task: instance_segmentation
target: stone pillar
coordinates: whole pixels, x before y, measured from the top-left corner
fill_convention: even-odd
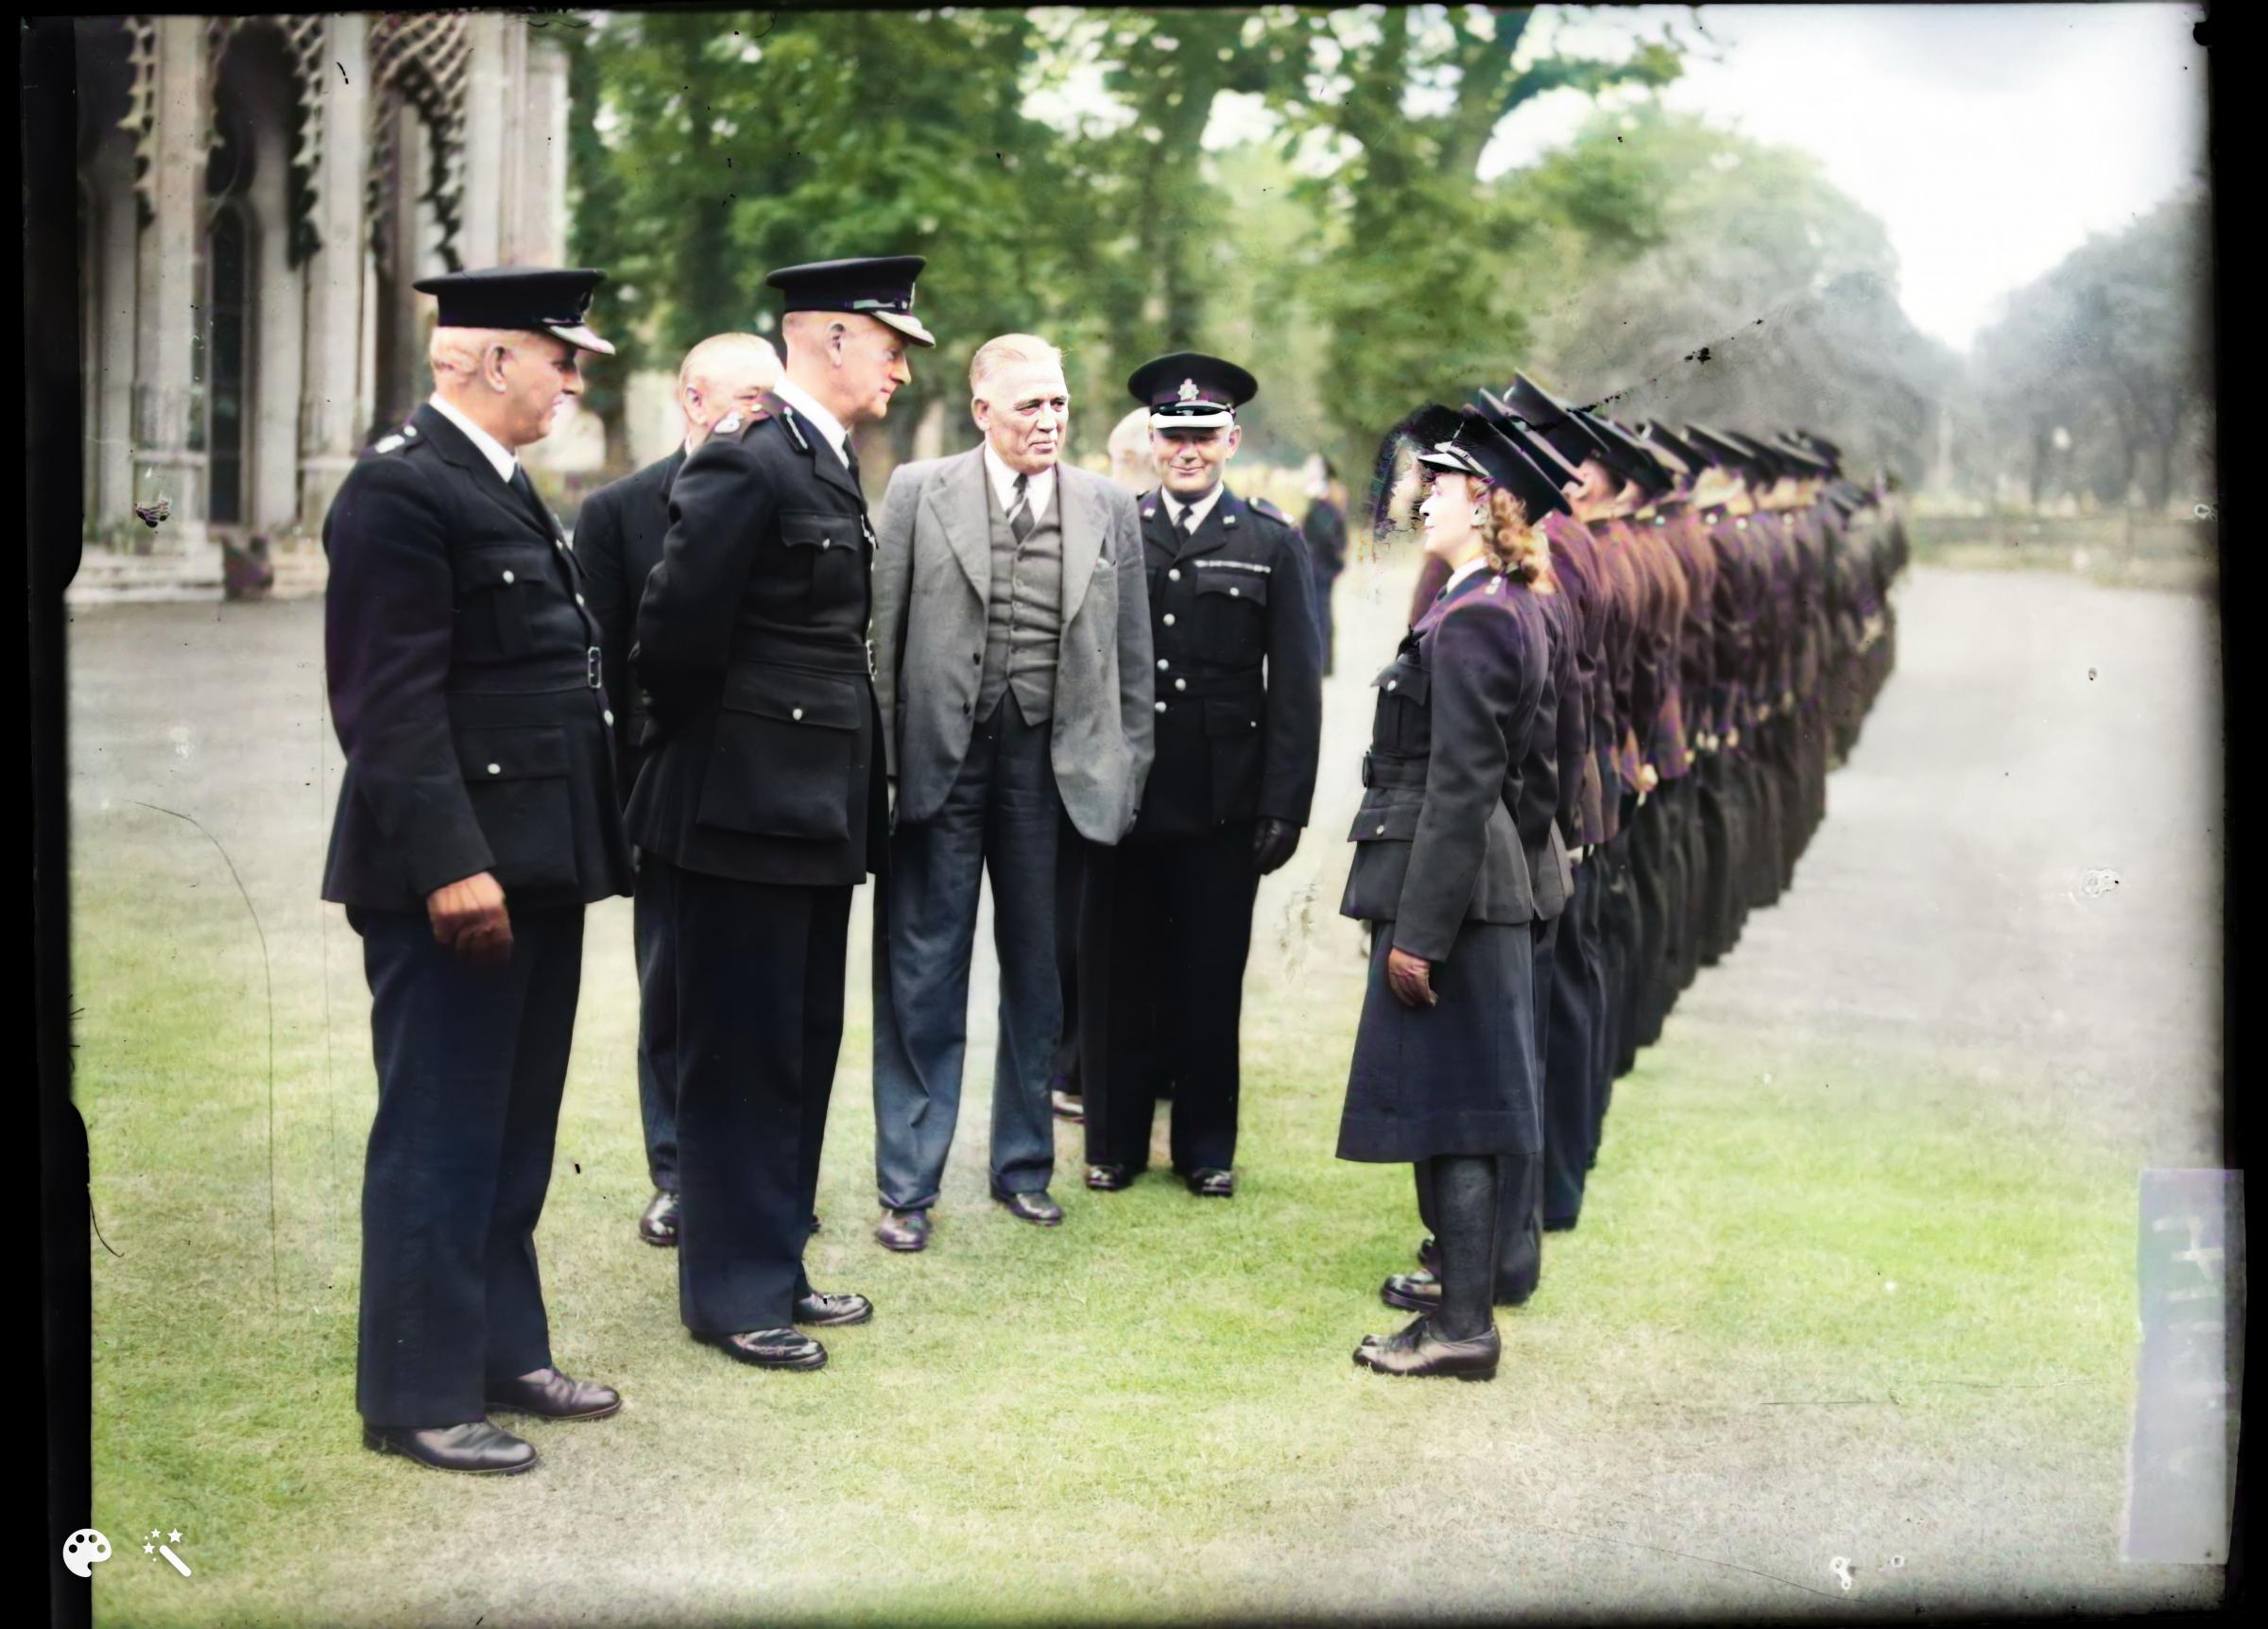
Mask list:
[[[219,550],[207,534],[201,393],[198,386],[198,348],[203,340],[205,294],[198,278],[207,208],[204,183],[210,117],[205,17],[166,15],[157,20],[153,142],[154,219],[142,234],[136,350],[135,502],[147,505],[165,498],[171,516],[156,536],[201,567],[209,562],[215,591],[219,582]]]
[[[507,144],[506,111],[514,82],[509,73],[510,58],[525,25],[520,17],[477,12],[467,20],[470,52],[463,121],[463,201],[457,245],[462,265],[468,271],[501,265],[507,178],[511,155]]]
[[[366,167],[370,138],[366,45],[369,24],[363,15],[344,12],[330,16],[323,60],[335,65],[322,82],[322,146],[314,221],[322,246],[303,266],[305,343],[300,386],[301,518],[309,530],[316,530],[354,458],[365,412],[363,291],[367,260],[365,205]]]
[[[89,317],[96,329],[97,374],[87,383],[95,394],[93,416],[95,427],[94,506],[87,519],[90,529],[98,533],[133,523],[135,424],[133,420],[138,274],[138,206],[133,189],[132,139],[122,128],[104,132],[90,170],[95,204],[96,306]]]
[[[568,63],[565,51],[555,41],[530,36],[524,44],[525,117],[517,124],[521,144],[516,164],[521,174],[515,240],[505,249],[507,259],[525,265],[558,266],[566,265],[568,160]]]
[[[245,515],[248,527],[271,538],[293,527],[299,517],[299,430],[305,335],[301,270],[290,264],[290,224],[286,180],[296,134],[291,98],[281,96],[260,109],[250,132],[254,149],[253,182],[248,198],[256,225],[247,339],[249,357],[247,420],[249,434]]]

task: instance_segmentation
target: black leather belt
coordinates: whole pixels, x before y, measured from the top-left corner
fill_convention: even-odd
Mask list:
[[[1155,674],[1155,693],[1160,700],[1234,697],[1247,698],[1257,703],[1264,699],[1265,688],[1261,670],[1257,668],[1219,672],[1182,671],[1170,665]]]
[[[1426,783],[1428,761],[1425,757],[1385,754],[1366,749],[1362,763],[1362,784],[1366,788],[1380,786],[1422,786]]]

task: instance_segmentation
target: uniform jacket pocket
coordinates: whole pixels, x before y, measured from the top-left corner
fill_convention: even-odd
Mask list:
[[[750,834],[838,842],[848,838],[853,776],[857,768],[859,734],[868,703],[861,685],[849,678],[789,668],[740,665],[729,672],[698,808],[699,822]]]
[[[574,888],[579,883],[570,797],[571,756],[564,726],[541,724],[459,728],[453,733],[474,816],[494,858],[490,870],[507,894],[514,888]]]

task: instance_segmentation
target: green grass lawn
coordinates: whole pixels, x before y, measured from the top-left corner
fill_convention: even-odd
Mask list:
[[[545,1464],[520,1479],[445,1479],[360,1449],[352,1402],[359,1155],[373,1089],[356,940],[310,910],[269,931],[275,1005],[271,1144],[266,979],[243,907],[217,857],[150,814],[82,837],[77,904],[77,1094],[93,1144],[95,1517],[119,1551],[94,1577],[103,1624],[826,1620],[1034,1623],[1433,1610],[1755,1610],[2091,1599],[2133,1582],[2115,1561],[2133,1343],[2134,1170],[2113,1146],[2057,1133],[1916,1045],[1854,1057],[1823,1037],[1734,1036],[1680,1018],[1620,1086],[1581,1230],[1551,1241],[1543,1292],[1505,1321],[1507,1362],[1493,1386],[1383,1381],[1349,1363],[1359,1335],[1399,1323],[1374,1297],[1418,1237],[1405,1169],[1341,1164],[1330,1157],[1363,972],[1342,923],[1255,953],[1239,1197],[1198,1202],[1162,1175],[1112,1197],[1078,1186],[1074,1132],[1059,1140],[1064,1228],[1016,1226],[984,1199],[980,1056],[934,1248],[908,1259],[874,1247],[864,976],[855,976],[813,1260],[817,1282],[874,1296],[874,1324],[832,1334],[822,1374],[760,1375],[690,1341],[677,1323],[673,1260],[633,1235],[645,1188],[632,1080],[627,901],[594,913],[579,1038],[541,1245],[560,1364],[622,1387],[626,1411],[605,1424],[530,1426]],[[193,1580],[139,1552],[144,1531],[180,1527]]]

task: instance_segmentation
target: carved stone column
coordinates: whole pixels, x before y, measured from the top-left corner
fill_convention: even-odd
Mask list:
[[[363,15],[341,12],[328,18],[329,36],[324,54],[333,77],[325,83],[321,107],[320,184],[316,191],[316,226],[322,246],[304,266],[306,342],[301,394],[301,509],[302,523],[316,530],[356,454],[364,384],[360,377],[363,351],[365,258],[364,210],[369,116],[369,76],[366,51],[368,22]]]
[[[206,18],[166,15],[154,20],[147,186],[151,218],[142,232],[136,327],[135,502],[147,506],[163,498],[171,511],[158,537],[201,566],[206,553],[217,591],[220,550],[207,536],[202,412],[198,347],[202,343],[204,292],[198,278],[206,215],[204,187],[210,120]]]

